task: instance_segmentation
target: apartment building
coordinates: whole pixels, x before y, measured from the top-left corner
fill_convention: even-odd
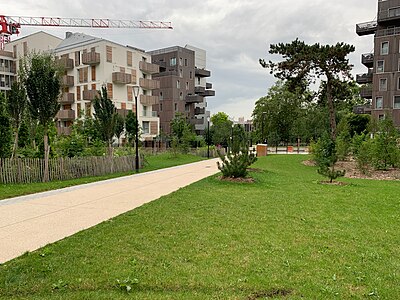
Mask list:
[[[400,0],[378,0],[378,9],[376,21],[361,23],[356,25],[356,33],[360,36],[374,34],[374,49],[373,53],[367,53],[362,55],[361,62],[369,69],[366,73],[357,75],[356,78],[357,83],[362,84],[361,96],[367,99],[371,99],[371,107],[367,111],[359,109],[359,112],[371,112],[372,116],[377,119],[383,119],[387,113],[391,114],[396,126],[400,126]]]
[[[19,67],[19,59],[27,55],[30,51],[42,52],[51,51],[63,40],[59,38],[44,32],[40,31],[31,35],[21,38],[17,40],[6,45],[4,51],[0,51],[0,91],[6,91],[11,89],[11,86],[14,80],[16,80],[16,74]]]
[[[159,119],[156,113],[152,111],[152,106],[158,103],[158,97],[152,95],[152,90],[159,88],[159,82],[152,79],[152,74],[159,73],[159,66],[151,63],[151,56],[144,51],[130,46],[125,46],[103,39],[80,33],[73,33],[67,32],[64,40],[60,39],[48,42],[41,37],[32,35],[26,38],[31,42],[24,45],[24,40],[18,40],[7,45],[12,49],[16,57],[20,57],[32,50],[39,51],[46,47],[55,54],[60,63],[64,67],[65,73],[62,78],[63,88],[63,94],[60,100],[61,108],[56,117],[56,122],[58,133],[67,135],[71,133],[71,126],[76,118],[80,118],[82,113],[93,117],[93,101],[103,85],[107,87],[108,96],[113,102],[120,114],[125,116],[129,110],[135,111],[134,86],[139,86],[138,105],[138,118],[141,129],[141,140],[151,140],[159,134]],[[42,48],[36,47],[38,43],[42,43]]]
[[[153,91],[158,96],[160,101],[159,104],[153,105],[153,110],[157,112],[160,119],[160,127],[162,132],[166,134],[171,134],[170,123],[177,113],[183,114],[194,127],[197,134],[203,134],[207,123],[207,116],[211,115],[206,110],[207,104],[206,97],[211,96],[215,96],[215,92],[212,88],[212,84],[206,82],[206,78],[210,77],[211,73],[206,67],[206,51],[189,45],[184,47],[176,46],[147,52],[152,56],[153,63],[159,65],[160,69],[159,73],[152,76],[160,81],[160,88]]]

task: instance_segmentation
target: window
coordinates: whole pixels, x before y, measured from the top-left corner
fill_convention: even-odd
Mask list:
[[[159,105],[159,109],[162,113],[163,110],[163,107],[161,102]]]
[[[144,134],[149,134],[150,132],[150,126],[149,121],[143,121],[142,124],[142,129]]]
[[[177,103],[174,103],[174,110],[177,111],[178,110],[178,106]]]
[[[394,103],[393,108],[398,109],[400,109],[400,96],[394,96]]]
[[[159,100],[163,100],[163,94],[161,91],[159,94]]]
[[[188,60],[186,59],[184,59],[184,65],[187,66],[188,66]]]
[[[177,87],[179,90],[180,86],[180,81],[178,79],[177,83]]]
[[[112,47],[110,46],[106,46],[106,61],[112,63]]]
[[[170,58],[170,66],[175,66],[176,64],[176,58],[174,57],[175,58]]]
[[[189,82],[186,82],[186,90],[189,90]]]
[[[183,71],[181,68],[179,71],[179,75],[182,79],[183,75]]]
[[[398,7],[394,8],[389,8],[388,11],[388,16],[391,17],[395,17],[400,15],[400,8]]]
[[[398,81],[397,89],[400,90],[400,78],[399,76]]]
[[[377,61],[377,67],[376,72],[379,73],[383,73],[384,71],[384,60],[381,60]]]
[[[190,71],[189,76],[190,79],[192,79],[192,74],[193,76],[192,71]],[[399,61],[400,63],[400,60]]]
[[[182,61],[183,61],[181,57],[179,60],[179,65],[182,66]]]
[[[381,45],[380,54],[383,55],[387,55],[389,52],[389,42],[382,42]]]
[[[378,120],[381,121],[385,119],[385,115],[384,114],[380,114],[379,116],[378,114]]]
[[[180,100],[183,100],[183,92],[180,92],[180,97],[179,95]]]
[[[383,78],[379,79],[379,91],[387,91],[387,80],[386,78]]]
[[[376,100],[375,107],[377,109],[382,109],[383,107],[383,97],[376,97],[375,102]]]

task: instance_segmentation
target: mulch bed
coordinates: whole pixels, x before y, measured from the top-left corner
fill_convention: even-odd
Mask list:
[[[239,178],[223,177],[222,176],[217,178],[221,179],[219,180],[225,181],[239,183],[254,183],[255,181],[254,179],[250,177],[244,178]]]

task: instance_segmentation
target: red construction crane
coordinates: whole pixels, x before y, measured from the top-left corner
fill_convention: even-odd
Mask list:
[[[144,21],[122,20],[100,19],[89,19],[71,18],[37,17],[6,16],[5,16],[0,14],[0,49],[3,50],[6,43],[10,42],[12,36],[10,35],[19,34],[21,26],[44,26],[67,27],[79,27],[102,28],[128,28],[151,29],[172,29],[171,22],[155,21]]]

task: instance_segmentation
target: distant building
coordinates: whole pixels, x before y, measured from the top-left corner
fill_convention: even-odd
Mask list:
[[[374,52],[362,55],[361,61],[368,69],[367,73],[357,75],[356,79],[357,83],[364,85],[361,91],[361,96],[372,101],[372,105],[361,108],[359,107],[355,108],[355,112],[362,112],[366,113],[370,112],[375,119],[382,119],[388,111],[392,116],[396,126],[400,126],[400,0],[378,0],[378,6],[377,21],[373,21],[359,24],[356,27],[356,33],[360,36],[374,34]]]
[[[194,127],[197,134],[203,134],[207,124],[207,117],[211,115],[206,109],[207,106],[206,97],[215,96],[215,92],[212,88],[212,84],[206,82],[206,78],[210,76],[211,72],[206,69],[206,51],[192,46],[187,45],[183,47],[178,46],[156,50],[148,52],[152,57],[153,64],[158,64],[160,68],[160,72],[152,76],[160,81],[160,85],[159,89],[154,90],[154,95],[158,96],[160,100],[159,104],[153,105],[153,110],[157,112],[160,119],[161,126],[161,131],[166,134],[171,134],[170,123],[177,113],[183,114]]]

